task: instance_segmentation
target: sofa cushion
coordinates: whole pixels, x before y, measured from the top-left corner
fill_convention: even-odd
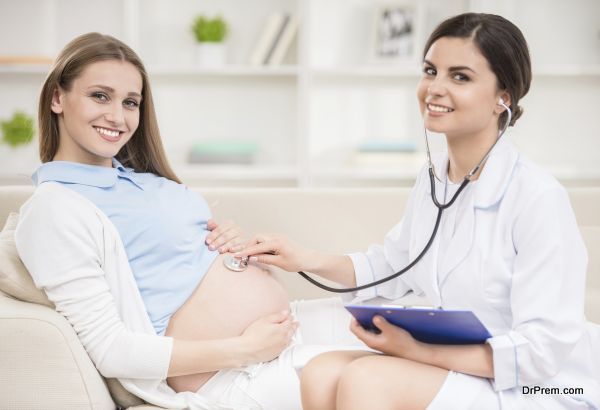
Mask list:
[[[18,214],[13,212],[9,214],[7,220],[3,229],[0,233],[0,290],[6,294],[23,301],[44,305],[54,308],[54,305],[49,301],[44,292],[36,287],[29,273],[23,264],[18,255],[14,238],[14,234],[19,218]],[[124,408],[143,404],[144,402],[124,389],[117,379],[106,379],[107,386],[114,401],[120,406]]]
[[[5,293],[17,299],[29,302],[45,305],[53,308],[54,306],[48,299],[43,291],[35,287],[35,285],[29,273],[18,256],[14,236],[19,217],[18,213],[11,213],[8,217],[5,225],[3,229],[0,233],[0,290]]]

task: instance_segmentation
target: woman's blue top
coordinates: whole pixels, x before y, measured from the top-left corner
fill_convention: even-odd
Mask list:
[[[124,167],[114,158],[112,168],[64,161],[53,161],[41,165],[32,177],[36,185],[49,181],[55,181],[81,194],[101,209],[117,228],[125,248],[132,271],[149,316],[158,335],[163,335],[171,317],[192,294],[219,252],[209,250],[205,242],[208,233],[207,222],[211,215],[208,205],[203,198],[183,185],[151,173],[137,173],[133,169]]]

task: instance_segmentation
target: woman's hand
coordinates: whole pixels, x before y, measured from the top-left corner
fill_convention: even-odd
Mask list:
[[[316,256],[315,252],[302,247],[283,236],[274,234],[259,234],[246,243],[243,249],[234,254],[235,257],[244,257],[249,256],[250,260],[269,265],[273,265],[290,272],[302,270],[311,270],[308,264],[315,261]]]
[[[242,250],[235,253],[234,257],[250,257],[250,260],[264,264],[276,266],[288,272],[306,271],[314,273],[324,278],[348,287],[356,287],[354,268],[351,258],[345,255],[332,255],[305,248],[280,235],[270,234],[259,234],[249,241]]]
[[[218,250],[219,253],[234,252],[242,249],[242,231],[233,221],[228,220],[221,224],[219,224],[213,219],[209,219],[207,223],[207,228],[210,232],[206,239],[206,243],[209,247],[210,250]]]
[[[298,322],[294,321],[289,310],[288,310],[266,316],[255,321],[247,327],[240,338],[244,339],[243,345],[250,349],[250,356],[253,363],[270,361],[278,356],[289,344],[298,326]]]
[[[407,331],[388,322],[382,316],[375,316],[372,321],[376,327],[382,331],[379,335],[366,330],[353,318],[349,329],[361,340],[370,347],[389,355],[399,357],[449,370],[481,377],[490,378],[494,377],[493,353],[490,344],[470,345],[444,345],[423,343],[413,338]]]
[[[381,330],[381,333],[377,334],[365,329],[353,318],[350,326],[350,330],[369,347],[389,355],[419,361],[427,345],[414,339],[410,333],[403,329],[388,322],[381,316],[374,316],[373,323],[377,328]]]

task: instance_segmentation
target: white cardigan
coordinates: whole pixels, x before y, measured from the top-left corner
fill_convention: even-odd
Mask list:
[[[19,222],[14,236],[19,254],[37,286],[44,290],[58,312],[64,315],[73,327],[94,364],[104,377],[116,377],[128,391],[148,402],[162,407],[204,409],[215,408],[207,400],[194,393],[175,393],[166,383],[173,343],[173,338],[156,335],[146,311],[129,265],[125,250],[115,226],[92,202],[79,194],[57,183],[48,182],[40,185],[29,200],[21,207]]]

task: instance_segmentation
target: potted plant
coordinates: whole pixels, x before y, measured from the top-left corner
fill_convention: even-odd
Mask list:
[[[10,120],[0,122],[0,126],[3,134],[2,141],[14,148],[20,145],[25,145],[32,141],[35,130],[34,129],[34,120],[23,112],[16,111]]]
[[[39,163],[37,153],[37,147],[30,143],[33,139],[35,132],[34,119],[23,112],[18,111],[13,114],[12,118],[0,122],[0,172],[11,175],[30,174]]]
[[[196,56],[199,64],[205,66],[219,66],[224,64],[225,60],[225,48],[223,43],[228,31],[228,25],[222,17],[218,16],[212,19],[199,15],[194,20],[192,27],[193,34],[198,43]]]

